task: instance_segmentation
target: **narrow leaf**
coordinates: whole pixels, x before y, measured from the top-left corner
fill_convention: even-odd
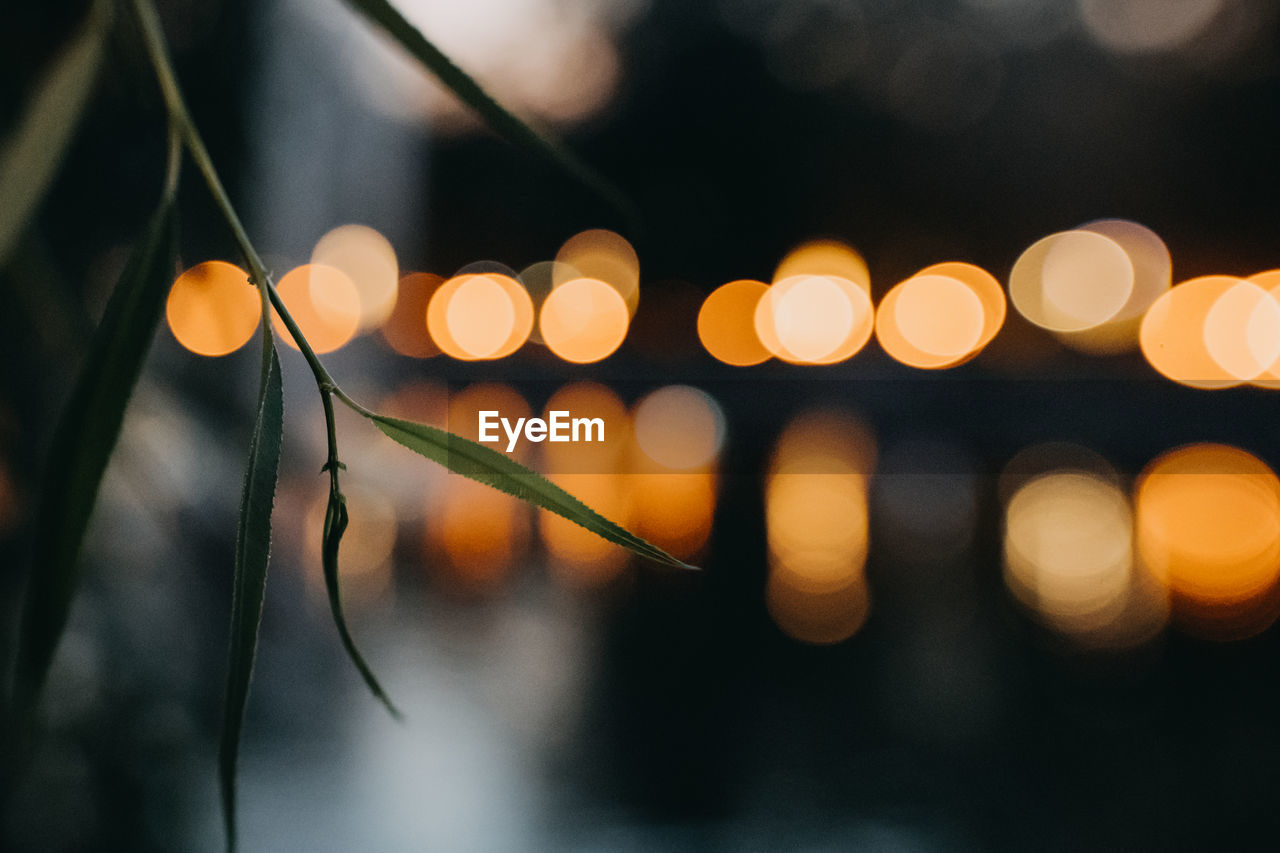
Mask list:
[[[379,415],[372,415],[371,419],[380,430],[399,443],[457,473],[500,490],[524,501],[557,514],[601,537],[647,558],[667,565],[689,569],[695,569],[600,515],[560,487],[501,453],[472,441],[434,427]]]
[[[631,202],[613,185],[556,140],[535,130],[500,104],[473,78],[460,68],[431,42],[387,0],[346,0],[349,4],[388,34],[456,96],[475,111],[493,130],[513,144],[524,149],[557,167],[616,209],[633,228],[637,226],[638,214]]]
[[[234,849],[236,838],[236,775],[239,745],[251,678],[263,606],[270,546],[271,516],[279,467],[283,418],[281,372],[277,354],[267,327],[264,331],[264,355],[257,415],[249,451],[236,538],[229,656],[219,757],[223,810],[229,849]]]
[[[338,570],[338,555],[341,539],[347,527],[349,519],[345,497],[338,488],[336,471],[332,471],[330,495],[324,525],[322,545],[322,562],[330,607],[344,647],[371,692],[379,699],[394,718],[402,720],[402,715],[385,692],[357,648],[347,626],[341,603]]]
[[[0,259],[2,265],[23,231],[54,177],[76,128],[95,81],[111,16],[111,2],[94,0],[80,30],[54,61],[36,88],[25,113],[0,147]]]
[[[32,711],[65,624],[80,577],[78,554],[107,464],[116,444],[126,407],[154,335],[175,261],[175,223],[171,198],[166,196],[131,256],[109,300],[102,319],[90,343],[84,365],[54,433],[40,502],[36,514],[32,561],[19,637],[15,676],[15,693],[20,714]]]

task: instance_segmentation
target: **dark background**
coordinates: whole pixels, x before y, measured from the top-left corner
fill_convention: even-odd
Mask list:
[[[628,402],[661,383],[694,383],[720,401],[730,426],[714,532],[697,577],[634,565],[623,583],[561,609],[538,558],[497,598],[454,599],[435,587],[411,547],[397,550],[397,596],[384,613],[361,616],[374,664],[395,659],[388,689],[408,693],[409,727],[436,731],[431,749],[447,749],[459,718],[413,710],[416,655],[434,656],[461,692],[505,679],[504,626],[573,617],[591,652],[569,715],[490,748],[524,756],[510,787],[539,792],[515,821],[497,795],[436,835],[396,831],[341,780],[361,753],[375,770],[368,798],[415,799],[429,815],[465,784],[465,761],[411,780],[379,767],[348,721],[376,714],[296,573],[274,568],[247,734],[244,849],[613,849],[1134,850],[1275,848],[1280,787],[1280,654],[1274,629],[1238,643],[1212,643],[1172,629],[1141,650],[1087,654],[1037,625],[1003,590],[996,474],[1018,450],[1041,441],[1073,441],[1100,453],[1129,479],[1161,452],[1188,441],[1223,441],[1280,464],[1275,394],[1246,389],[1204,393],[1163,381],[1135,355],[1104,358],[1075,354],[1014,318],[981,359],[939,375],[907,369],[872,346],[837,367],[725,368],[700,349],[693,324],[699,297],[730,278],[766,278],[786,250],[809,237],[837,236],[865,253],[876,296],[924,265],[951,258],[980,264],[1003,280],[1020,251],[1040,236],[1101,217],[1127,217],[1155,229],[1172,249],[1175,281],[1210,272],[1246,275],[1279,263],[1280,4],[1229,2],[1192,48],[1131,55],[1092,42],[1067,2],[652,2],[618,36],[623,76],[608,108],[561,135],[640,206],[638,231],[558,173],[490,135],[422,136],[424,228],[395,246],[403,267],[447,273],[480,258],[525,267],[588,226],[620,229],[637,245],[646,295],[624,349],[601,364],[573,368],[528,347],[502,363],[410,362],[365,339],[331,358],[335,373],[385,388],[412,377],[511,381],[538,406],[558,382],[588,377],[610,382]],[[183,417],[181,446],[145,442],[112,471],[136,500],[96,521],[87,561],[89,579],[48,694],[45,742],[28,782],[7,805],[3,836],[14,849],[214,849],[219,842],[213,779],[236,494],[252,405],[253,351],[207,361],[185,354],[162,329],[144,382]],[[26,525],[48,438],[121,254],[153,206],[163,171],[164,118],[158,96],[127,20],[113,43],[97,94],[54,188],[2,278],[0,456],[16,499],[0,534],[7,643],[26,569]],[[922,472],[971,476],[979,500],[971,546],[961,560],[910,572],[875,546],[875,505],[868,573],[876,604],[863,630],[832,648],[789,640],[767,616],[761,475],[772,442],[792,414],[812,405],[848,407],[870,424],[882,449],[919,440],[960,448],[964,471],[917,459]],[[245,195],[251,142],[264,129],[246,94],[262,55],[252,3],[163,4],[187,98],[234,197]],[[0,40],[6,127],[82,4],[10,4]],[[183,262],[236,257],[234,245],[190,167],[181,194]],[[144,461],[195,450],[196,492],[169,491]],[[414,752],[423,739],[377,721],[384,749]],[[285,432],[319,418],[313,401],[299,390]],[[964,600],[948,600],[938,576],[963,576]],[[294,443],[293,471],[315,470],[307,445]],[[334,834],[318,839],[298,830],[319,814]]]

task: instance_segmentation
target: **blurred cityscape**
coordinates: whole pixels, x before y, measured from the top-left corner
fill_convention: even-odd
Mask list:
[[[370,409],[478,438],[479,413],[601,418],[601,443],[515,442],[509,453],[617,522],[701,570],[653,566],[569,523],[412,455],[343,407],[336,423],[351,521],[340,552],[343,590],[355,637],[407,721],[390,720],[346,659],[329,616],[320,564],[326,430],[313,378],[277,315],[285,388],[285,438],[266,609],[241,758],[242,850],[1155,850],[1274,846],[1280,755],[1277,618],[1280,614],[1280,170],[1280,4],[1269,0],[588,0],[399,0],[395,6],[517,113],[557,133],[638,205],[633,223],[549,167],[498,140],[400,51],[337,0],[205,3],[159,3],[195,117],[295,320],[343,388]],[[215,762],[238,500],[256,392],[261,301],[195,169],[182,175],[180,264],[89,530],[85,580],[48,683],[37,757],[4,809],[0,848],[20,850],[216,850],[222,845]],[[165,149],[163,110],[129,26],[121,24],[90,111],[50,197],[5,266],[0,332],[0,594],[7,626],[16,626],[48,439],[102,305],[157,194]],[[5,127],[85,9],[21,9],[4,43]]]

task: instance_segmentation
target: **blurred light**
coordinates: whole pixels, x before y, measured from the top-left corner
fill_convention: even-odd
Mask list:
[[[511,496],[459,474],[450,473],[445,478],[442,494],[432,497],[425,507],[427,539],[443,556],[442,579],[449,585],[463,592],[491,592],[498,587],[527,548],[530,524],[528,506]],[[478,440],[478,411],[495,409],[512,420],[531,415],[528,404],[514,389],[502,384],[478,383],[452,396],[448,411],[448,430],[471,440]],[[518,459],[526,453],[528,443],[521,443],[514,454]]]
[[[456,359],[465,360],[499,359],[511,354],[527,340],[533,324],[533,307],[527,291],[511,277],[497,273],[459,275],[446,281],[431,298],[427,311],[427,328],[436,344],[445,353]]]
[[[813,276],[835,276],[852,282],[861,288],[870,296],[871,288],[869,271],[864,259],[855,249],[837,240],[814,240],[802,244],[791,250],[777,266],[772,281],[776,283],[784,279],[800,275]]]
[[[388,591],[391,584],[392,560],[397,531],[397,519],[394,504],[380,491],[343,481],[342,487],[346,498],[349,522],[339,547],[339,585],[344,605],[359,607],[374,603]],[[305,574],[316,596],[323,600],[327,594],[321,559],[321,547],[328,497],[327,488],[325,493],[316,499],[307,511],[304,550],[309,571]]]
[[[1217,297],[1206,316],[1203,331],[1206,350],[1217,365],[1234,379],[1249,380],[1257,378],[1275,363],[1280,354],[1280,305],[1267,290],[1253,282],[1240,281]]]
[[[888,354],[902,363],[921,368],[938,368],[951,366],[966,359],[975,352],[984,334],[986,324],[984,304],[967,284],[955,278],[936,274],[918,274],[893,287],[882,301],[877,311],[875,328],[878,341]]]
[[[314,351],[322,354],[339,349],[353,337],[358,329],[360,313],[360,301],[356,288],[347,275],[335,268],[317,264],[308,264],[293,269],[280,280],[277,289],[284,304]],[[296,344],[276,312],[273,309],[273,324],[278,334],[291,346],[297,349]]]
[[[562,245],[555,260],[562,268],[553,268],[553,283],[556,288],[577,278],[590,278],[604,282],[617,291],[626,305],[629,317],[634,315],[639,302],[639,261],[634,249],[626,239],[614,232],[603,229],[591,229],[573,236]]]
[[[714,471],[673,472],[656,467],[646,456],[637,460],[637,472],[628,476],[632,527],[642,537],[680,559],[690,560],[704,548],[710,537],[716,504],[717,476]]]
[[[1217,638],[1244,637],[1265,629],[1277,616],[1277,581],[1280,576],[1280,482],[1265,463],[1245,451],[1224,445],[1198,444],[1168,452],[1148,465],[1136,486],[1137,538],[1141,559],[1173,594],[1174,615],[1194,632]]]
[[[719,405],[705,392],[689,386],[673,385],[658,389],[645,397],[635,406],[634,431],[637,445],[650,459],[664,467],[674,470],[701,469],[711,464],[719,454],[724,442],[725,428],[724,414]]]
[[[982,268],[970,263],[960,262],[943,262],[926,267],[918,272],[917,276],[933,275],[942,276],[962,282],[978,298],[983,310],[983,324],[981,334],[973,352],[980,350],[994,339],[1002,327],[1007,313],[1006,299],[1004,290],[994,276]]]
[[[870,337],[874,324],[874,310],[866,291],[846,279],[829,276],[801,275],[779,280],[763,295],[756,308],[754,323],[759,340],[778,358],[797,364],[832,364],[849,358],[861,349]]]
[[[1227,372],[1211,354],[1206,337],[1208,316],[1219,299],[1243,280],[1227,276],[1203,276],[1179,284],[1158,299],[1147,312],[1141,324],[1139,339],[1144,357],[1159,373],[1184,385],[1205,389],[1222,388],[1240,384],[1241,380]],[[1218,339],[1220,335],[1228,333],[1226,329],[1214,327],[1214,348],[1223,349],[1229,345]]]
[[[1004,548],[1006,584],[1017,599],[1056,629],[1072,634],[1096,633],[1117,621],[1126,608],[1133,575],[1132,520],[1128,499],[1115,483],[1089,472],[1055,471],[1030,480],[1018,489],[1006,506]]]
[[[1071,332],[1055,332],[1058,339],[1075,349],[1091,354],[1108,355],[1138,348],[1138,335],[1142,317],[1149,307],[1170,288],[1172,269],[1170,253],[1162,239],[1154,232],[1139,223],[1126,220],[1108,219],[1087,223],[1076,230],[1094,232],[1114,240],[1127,253],[1134,270],[1133,289],[1125,303],[1112,318],[1096,326]]]
[[[388,344],[401,355],[417,358],[429,358],[441,352],[429,336],[426,319],[428,307],[431,297],[444,282],[442,277],[429,273],[412,273],[401,278],[396,303],[381,331]]]
[[[552,410],[569,411],[576,417],[601,418],[606,425],[604,442],[541,444],[543,460],[542,471],[555,483],[610,520],[631,530],[631,502],[628,479],[622,474],[631,440],[630,416],[625,406],[608,387],[592,382],[579,382],[563,386],[547,401],[543,417]],[[538,518],[541,537],[548,553],[549,568],[556,577],[574,587],[593,587],[608,583],[619,574],[630,558],[626,550],[553,513],[541,511]]]
[[[755,311],[762,297],[768,290],[768,286],[761,282],[749,280],[737,280],[721,286],[707,296],[698,314],[697,323],[698,336],[708,353],[721,362],[737,366],[748,366],[762,363],[772,356],[761,342],[754,325]]]
[[[1249,276],[1247,280],[1267,290],[1273,299],[1280,303],[1280,269],[1266,271]],[[1253,380],[1253,384],[1259,387],[1272,388],[1280,388],[1280,358],[1278,358],[1265,370]]]
[[[316,243],[311,255],[311,263],[332,267],[344,272],[354,285],[359,297],[359,327],[362,331],[380,326],[392,313],[396,301],[399,279],[399,269],[394,250],[388,240],[376,230],[367,226],[354,224],[340,226],[329,231]]]
[[[868,544],[867,486],[875,448],[869,434],[859,423],[840,413],[814,412],[794,419],[778,440],[766,479],[765,506],[770,575],[765,590],[767,607],[778,626],[795,639],[813,643],[834,643],[850,637],[864,622],[868,607],[864,567]]]
[[[591,278],[579,278],[564,283],[555,288],[543,303],[539,316],[539,328],[548,348],[563,360],[576,363],[588,363],[601,360],[612,354],[625,339],[629,323],[627,306],[617,291],[604,282]]]
[[[1090,36],[1106,49],[1122,53],[1148,53],[1174,50],[1188,44],[1208,28],[1223,7],[1223,0],[1077,0],[1081,19]]]
[[[541,261],[530,265],[520,272],[517,278],[529,293],[535,314],[539,313],[546,298],[554,288],[557,281],[565,282],[582,277],[581,272],[567,265],[551,261]],[[530,340],[539,344],[546,344],[536,323],[530,333]]]
[[[210,261],[198,264],[181,274],[173,283],[166,302],[166,317],[170,330],[181,345],[198,355],[221,356],[237,350],[252,337],[259,324],[262,312],[261,294],[250,282],[247,274],[237,266],[219,261]]]
[[[1078,331],[1100,325],[1114,318],[1127,303],[1134,288],[1134,266],[1125,250],[1113,239],[1092,231],[1076,230],[1056,233],[1037,241],[1019,257],[1010,275],[1009,290],[1011,300],[1020,313],[1034,324],[1053,331],[1064,332]]]

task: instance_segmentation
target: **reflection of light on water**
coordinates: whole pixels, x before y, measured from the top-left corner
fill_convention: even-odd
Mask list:
[[[690,386],[667,386],[647,395],[636,405],[634,426],[636,443],[649,458],[666,468],[677,470],[699,469],[711,464],[721,451],[725,433],[724,415],[718,404],[706,393]]]
[[[170,329],[179,343],[192,352],[208,356],[222,356],[237,350],[251,338],[261,319],[262,305],[258,289],[249,284],[247,273],[234,265],[219,261],[209,261],[198,264],[181,274],[173,283],[166,302],[166,317]]]
[[[765,486],[766,527],[770,572],[765,594],[770,614],[781,629],[794,638],[811,643],[834,643],[852,636],[865,620],[869,605],[864,568],[868,544],[867,486],[875,451],[871,436],[859,423],[844,415],[817,411],[793,420],[777,441]]]
[[[563,386],[548,400],[543,416],[554,410],[571,412],[573,417],[600,418],[605,422],[605,441],[598,443],[542,443],[543,472],[555,483],[607,518],[625,527],[630,525],[631,502],[625,476],[621,474],[626,449],[631,439],[630,418],[625,406],[609,388],[595,383],[583,382]],[[594,586],[607,582],[617,575],[629,558],[626,550],[557,515],[542,510],[538,516],[540,534],[547,551],[551,570],[560,578],[575,586]]]
[[[1174,615],[1194,632],[1217,637],[1247,636],[1265,629],[1277,616],[1277,582],[1280,577],[1280,481],[1265,463],[1247,452],[1226,445],[1198,444],[1165,453],[1145,468],[1136,488],[1138,546],[1143,562],[1173,593]]]
[[[528,506],[513,497],[461,475],[451,473],[445,477],[440,492],[429,499],[424,507],[428,547],[445,558],[439,566],[443,581],[464,591],[482,592],[495,590],[527,548],[530,524]],[[448,429],[474,441],[478,439],[478,411],[495,409],[511,420],[531,415],[528,405],[518,393],[506,385],[483,383],[473,385],[454,395],[449,403]],[[521,442],[514,455],[519,459],[527,450],[527,443]]]

